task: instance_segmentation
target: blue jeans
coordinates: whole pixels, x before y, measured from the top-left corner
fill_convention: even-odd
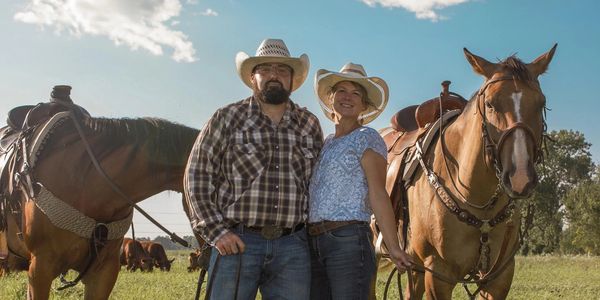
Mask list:
[[[310,277],[310,257],[308,248],[306,228],[274,240],[266,240],[258,233],[241,229],[231,229],[239,235],[246,247],[244,252],[241,256],[241,268],[237,299],[247,300],[254,300],[259,289],[264,300],[274,299],[305,300],[309,299]],[[240,260],[240,255],[234,255],[220,256],[214,277],[212,276],[219,251],[213,250],[211,256],[209,268],[209,274],[210,282],[206,285],[213,285],[210,299],[233,300],[235,295],[238,264]]]
[[[368,299],[372,280],[376,271],[374,249],[372,243],[372,234],[368,225],[358,224],[352,224],[315,236],[309,237],[309,241],[311,257],[311,289],[310,296],[311,300],[322,299]]]

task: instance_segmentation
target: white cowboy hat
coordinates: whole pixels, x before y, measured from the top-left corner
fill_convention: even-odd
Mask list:
[[[366,110],[362,112],[358,119],[362,120],[362,124],[366,124],[372,121],[383,111],[387,104],[389,96],[389,90],[385,81],[378,77],[368,77],[362,65],[352,63],[348,63],[343,66],[339,72],[335,72],[322,69],[318,70],[315,77],[315,91],[318,96],[320,105],[327,118],[334,121],[332,114],[333,112],[332,103],[329,98],[329,94],[331,90],[338,82],[345,81],[349,81],[357,83],[364,87],[367,93],[367,98],[370,104]]]
[[[293,91],[300,87],[308,75],[309,63],[308,55],[304,54],[297,58],[291,57],[288,49],[282,39],[264,39],[256,51],[256,56],[252,57],[242,51],[236,54],[236,65],[238,74],[242,80],[248,87],[252,88],[251,76],[253,71],[256,66],[265,63],[279,63],[288,65],[293,69],[292,90]]]

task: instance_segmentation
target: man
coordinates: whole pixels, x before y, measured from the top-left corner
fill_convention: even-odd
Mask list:
[[[284,41],[276,39],[263,40],[253,58],[242,52],[236,56],[237,71],[243,82],[254,91],[252,96],[217,110],[200,133],[190,155],[185,175],[186,198],[193,211],[192,226],[214,249],[210,261],[208,286],[212,288],[211,299],[233,299],[236,294],[239,299],[254,299],[259,287],[263,299],[308,299],[310,286],[310,259],[304,224],[307,218],[308,186],[312,169],[322,145],[323,136],[318,120],[313,114],[293,103],[288,96],[306,80],[309,66],[308,57],[304,54],[297,58],[291,57]]]

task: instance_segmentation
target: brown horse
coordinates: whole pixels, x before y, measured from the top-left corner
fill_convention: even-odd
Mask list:
[[[541,156],[541,144],[545,128],[544,111],[546,102],[537,78],[546,71],[557,45],[528,65],[513,56],[499,63],[492,63],[463,49],[466,57],[475,72],[485,77],[485,82],[456,118],[440,131],[429,149],[416,150],[417,154],[416,172],[403,192],[408,200],[409,221],[408,250],[416,262],[409,274],[411,280],[406,290],[407,299],[421,299],[424,293],[428,299],[451,299],[455,284],[463,282],[477,283],[477,289],[470,298],[478,296],[487,299],[505,299],[511,286],[514,270],[514,256],[519,246],[520,217],[517,199],[529,197],[537,183],[537,176],[534,166]],[[388,171],[388,179],[399,176]]]
[[[96,168],[76,127],[71,115],[53,128],[38,151],[36,165],[29,171],[36,195],[31,196],[27,191],[16,191],[15,196],[22,209],[22,219],[8,214],[8,229],[0,233],[7,236],[10,253],[8,261],[11,265],[28,260],[28,299],[48,299],[52,281],[60,274],[72,269],[81,272],[86,268],[93,248],[90,244],[90,239],[56,225],[40,207],[41,189],[59,199],[68,211],[70,207],[99,224],[117,223],[127,226],[133,208],[107,182]],[[129,119],[109,119],[84,117],[79,120],[80,127],[99,164],[106,174],[130,200],[136,203],[165,190],[183,192],[183,174],[187,159],[198,130],[155,118]],[[116,281],[119,270],[119,253],[123,235],[110,238],[111,232],[105,233],[109,237],[81,280],[85,285],[85,299],[107,299]]]

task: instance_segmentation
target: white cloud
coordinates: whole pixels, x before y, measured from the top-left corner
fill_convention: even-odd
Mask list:
[[[215,11],[209,8],[204,11],[200,13],[201,15],[206,16],[218,16],[218,13]]]
[[[172,58],[179,62],[194,62],[195,49],[184,33],[171,29],[166,23],[171,19],[178,16],[181,10],[180,0],[105,0],[101,1],[91,0],[31,0],[24,10],[15,14],[14,19],[25,23],[36,24],[42,27],[53,27],[58,35],[64,30],[77,37],[88,34],[107,37],[117,45],[126,44],[131,50],[144,49],[155,55],[163,55],[163,47],[173,48]],[[172,19],[171,24],[178,21]]]
[[[403,8],[411,12],[415,13],[416,17],[420,19],[428,19],[432,21],[437,21],[445,18],[436,12],[452,5],[456,5],[470,1],[471,0],[360,0],[369,6],[373,7],[378,4],[383,7],[394,8]]]
[[[198,0],[186,0],[186,3],[192,5],[196,5],[198,4]]]

